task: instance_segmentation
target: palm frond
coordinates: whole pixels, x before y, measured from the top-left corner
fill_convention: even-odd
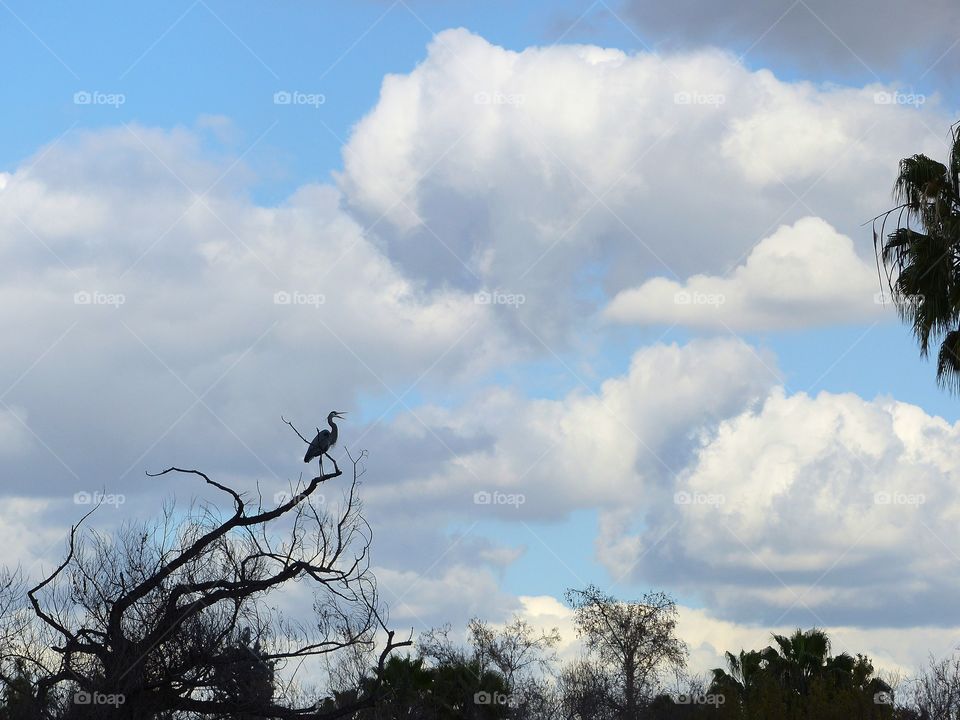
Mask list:
[[[946,334],[939,350],[937,361],[937,381],[940,386],[954,392],[960,392],[960,330],[952,330]]]
[[[944,187],[949,185],[947,166],[920,153],[900,161],[898,175],[894,185],[893,195],[897,202],[906,205],[912,213],[920,220],[920,213],[926,204],[939,197]]]
[[[955,328],[960,311],[957,266],[960,248],[952,238],[940,233],[925,234],[904,226],[889,234],[882,251],[883,263],[894,271],[895,277],[891,283],[893,300],[902,319],[910,324],[917,339],[923,356],[928,354],[931,341]]]

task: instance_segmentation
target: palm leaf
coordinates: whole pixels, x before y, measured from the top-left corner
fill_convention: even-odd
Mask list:
[[[940,386],[954,392],[960,392],[960,330],[953,330],[945,335],[938,354],[937,363],[937,381]]]

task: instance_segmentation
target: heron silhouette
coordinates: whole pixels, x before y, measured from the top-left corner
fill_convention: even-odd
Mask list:
[[[338,438],[338,428],[333,418],[341,418],[347,413],[341,412],[333,411],[328,414],[327,419],[330,429],[321,430],[317,427],[317,435],[310,443],[304,458],[304,463],[310,463],[312,459],[319,458],[320,468],[322,475],[322,459],[325,454],[331,461],[333,460],[328,454],[329,449],[333,447],[336,443]]]

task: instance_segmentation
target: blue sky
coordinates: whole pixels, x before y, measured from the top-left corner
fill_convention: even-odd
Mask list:
[[[341,143],[354,123],[376,103],[381,80],[388,73],[408,72],[422,59],[424,48],[434,32],[451,27],[467,26],[508,48],[551,42],[550,22],[585,10],[576,3],[530,3],[519,8],[513,3],[415,3],[408,5],[386,2],[245,4],[189,1],[136,7],[120,2],[99,3],[94,10],[16,2],[7,3],[2,39],[7,60],[30,70],[10,76],[5,84],[5,103],[31,109],[30,115],[8,114],[4,119],[3,164],[10,167],[71,126],[90,129],[129,121],[163,126],[194,125],[204,115],[225,115],[234,123],[241,148],[277,122],[254,159],[268,174],[256,190],[262,197],[277,200],[304,181],[325,180],[340,164]],[[327,102],[315,112],[308,107],[292,114],[271,104],[274,92],[285,89],[324,94]],[[71,99],[78,88],[126,94],[126,103],[120,108],[75,107]],[[600,42],[625,41],[632,34],[605,23]],[[597,27],[582,33],[575,25],[565,39],[576,41],[593,40]]]
[[[926,590],[906,599],[920,626],[959,627],[930,596],[951,586],[895,541],[950,527],[950,508],[925,506],[923,517],[875,515],[883,539],[862,558],[856,499],[917,483],[937,498],[960,473],[951,449],[960,412],[889,307],[880,308],[868,217],[885,209],[898,158],[916,152],[942,153],[957,104],[950,78],[960,53],[944,30],[953,14],[870,18],[931,42],[902,48],[855,31],[858,10],[819,2],[788,4],[760,27],[750,0],[731,4],[726,22],[710,24],[714,6],[690,0],[666,11],[642,0],[595,2],[242,2],[98,3],[93,7],[0,1],[0,53],[10,71],[0,93],[0,221],[6,265],[0,327],[20,340],[2,367],[0,450],[13,458],[3,492],[28,498],[50,542],[11,549],[13,556],[47,562],[74,508],[67,500],[77,488],[104,487],[132,496],[123,512],[150,515],[160,496],[130,478],[177,455],[250,485],[292,477],[286,435],[272,421],[283,412],[311,427],[334,405],[352,410],[348,430],[371,450],[370,507],[384,540],[383,583],[416,595],[416,609],[394,608],[405,621],[461,621],[472,611],[502,619],[530,597],[557,599],[575,581],[611,583],[625,596],[662,584],[696,616],[693,627],[739,641],[773,622],[850,625],[850,584],[873,594],[869,562],[892,562]],[[754,540],[768,576],[709,530],[715,517],[679,514],[673,492],[699,486],[751,499],[728,503],[724,523]],[[807,549],[773,520],[791,506],[810,524],[849,529],[850,535]],[[526,493],[523,508],[475,508],[468,502],[478,488]],[[79,292],[120,292],[123,306],[108,309],[56,303]],[[687,312],[675,293],[719,289],[724,303]],[[325,293],[322,307],[277,307],[276,292]],[[793,576],[817,596],[813,609],[776,596]],[[893,600],[871,611],[862,628],[902,626]],[[484,107],[476,93],[520,88],[518,107]],[[520,293],[520,306],[478,304],[478,291]],[[904,635],[881,660],[906,666],[916,657]],[[723,97],[717,108],[683,108],[677,93]],[[877,93],[921,94],[919,106],[876,102]],[[277,104],[278,92],[320,98],[304,104]],[[817,588],[838,564],[850,574]],[[657,545],[676,526],[684,537]]]

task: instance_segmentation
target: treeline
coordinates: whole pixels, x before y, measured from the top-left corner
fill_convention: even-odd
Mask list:
[[[555,652],[560,639],[558,633],[538,631],[520,618],[497,629],[476,619],[469,624],[468,640],[460,646],[450,639],[448,629],[427,633],[418,643],[416,653],[390,659],[382,703],[354,716],[358,720],[496,719],[545,720],[953,720],[960,718],[960,657],[931,663],[914,678],[880,677],[866,655],[832,654],[829,637],[822,629],[797,630],[789,636],[771,635],[771,644],[763,648],[726,653],[726,665],[703,677],[686,674],[687,647],[674,635],[676,607],[666,595],[650,593],[637,602],[622,602],[593,588],[567,593],[576,611],[576,627],[584,650],[576,660],[560,663]],[[330,700],[326,709],[337,708],[337,700]]]
[[[879,676],[867,656],[833,653],[828,637],[818,628],[772,638],[766,648],[730,649],[724,667],[703,678],[689,674],[687,647],[677,634],[677,606],[668,595],[654,591],[628,602],[592,587],[567,591],[580,650],[575,659],[559,659],[559,632],[536,629],[519,617],[503,626],[472,620],[465,639],[454,638],[447,627],[412,636],[399,636],[391,627],[369,566],[372,535],[358,497],[363,455],[352,459],[352,479],[342,485],[342,499],[313,500],[321,484],[345,475],[340,468],[300,483],[271,502],[245,495],[197,470],[171,468],[161,474],[179,473],[227,499],[222,507],[207,501],[178,511],[170,504],[156,522],[127,524],[111,535],[80,530],[89,513],[70,532],[63,562],[33,585],[17,571],[0,572],[0,720],[253,720],[260,717],[281,720],[444,720],[448,719],[583,720],[693,719],[820,720],[844,719],[955,720],[960,716],[960,661],[936,661],[909,682]],[[279,611],[275,593],[295,587],[312,593],[312,606],[293,619]]]

